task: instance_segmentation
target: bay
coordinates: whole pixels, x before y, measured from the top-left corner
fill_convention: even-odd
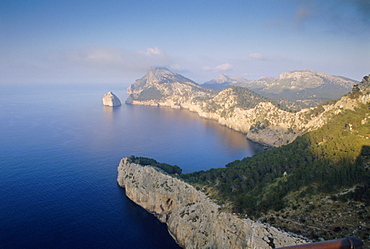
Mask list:
[[[118,187],[116,180],[118,164],[121,158],[132,155],[150,157],[162,162],[179,165],[185,173],[213,168],[222,167],[228,162],[255,154],[263,149],[260,145],[247,141],[244,135],[222,126],[211,120],[200,118],[196,114],[186,110],[126,105],[114,108],[102,106],[101,97],[108,91],[113,91],[123,102],[126,97],[125,88],[120,85],[33,85],[1,86],[0,117],[0,248],[179,248],[168,233],[165,225],[160,223],[155,217],[127,199],[122,188]]]

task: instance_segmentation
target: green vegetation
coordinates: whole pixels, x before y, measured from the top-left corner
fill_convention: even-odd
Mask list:
[[[298,138],[290,144],[281,147],[268,150],[250,157],[228,163],[225,168],[219,168],[185,174],[181,174],[181,169],[177,166],[159,163],[153,159],[130,156],[129,161],[145,165],[151,165],[161,168],[170,174],[175,174],[218,201],[222,208],[243,215],[247,215],[289,231],[315,239],[321,238],[330,239],[351,235],[361,238],[366,244],[370,244],[370,144],[370,103],[361,106],[354,110],[348,110],[338,109],[338,114],[332,116],[327,124],[315,131],[310,132]],[[247,108],[254,108],[258,103],[269,100],[244,88],[238,87],[231,87],[237,97],[237,105]],[[355,99],[368,92],[370,87],[370,74],[346,96]],[[333,104],[334,100],[329,100],[313,108],[306,114],[310,117],[320,115],[324,110],[324,105]],[[257,131],[270,125],[269,121],[262,118],[251,130]],[[214,109],[218,108],[216,104],[212,103],[209,108]]]
[[[269,102],[276,106],[277,107],[285,111],[291,112],[295,111],[289,108],[284,105],[278,103],[261,95],[246,88],[238,86],[234,86],[232,87],[231,87],[233,91],[236,95],[237,97],[237,101],[238,105],[237,106],[248,109],[253,108],[262,102]]]
[[[305,115],[306,117],[306,119],[311,119],[312,117],[316,117],[325,111],[325,107],[324,109],[323,104],[320,104],[316,106],[311,108],[310,109]]]
[[[220,168],[186,174],[182,174],[181,178],[206,192],[211,198],[216,199],[223,209],[251,217],[271,224],[284,230],[303,235],[315,240],[322,238],[328,240],[350,235],[355,236],[363,240],[365,245],[370,245],[370,206],[370,104],[366,104],[355,110],[344,111],[331,118],[331,122],[319,129],[299,137],[291,144],[259,153],[251,157],[229,163],[225,168]],[[322,107],[314,108],[312,115],[320,113]],[[255,129],[268,125],[268,122],[261,122]]]
[[[209,101],[207,105],[206,104],[204,108],[203,106],[204,110],[204,111],[209,112],[215,112],[220,109],[223,108],[218,104],[217,104],[213,101]]]
[[[182,173],[182,169],[178,166],[176,165],[172,165],[164,163],[160,163],[153,159],[145,157],[137,157],[133,155],[132,154],[129,158],[128,156],[128,162],[133,163],[139,164],[144,166],[147,165],[153,166],[161,169],[167,173],[172,175],[176,174],[180,175]]]
[[[153,87],[150,87],[150,88],[143,90],[137,98],[137,100],[143,101],[152,100],[158,100],[162,98],[163,97],[162,92]]]
[[[270,102],[272,101],[264,97],[263,96],[249,90],[248,88],[234,86],[230,88],[232,88],[237,97],[237,102],[240,107],[247,108],[253,108],[261,102]]]
[[[286,207],[287,203],[284,198],[290,193],[306,189],[301,195],[310,195],[318,193],[334,193],[357,184],[369,190],[370,176],[369,168],[364,166],[369,159],[370,135],[370,127],[368,118],[370,114],[370,105],[365,105],[355,111],[346,111],[340,114],[329,123],[320,129],[300,137],[294,142],[288,145],[272,149],[256,155],[229,163],[225,168],[212,169],[207,171],[201,171],[182,175],[183,179],[193,184],[197,184],[206,187],[212,187],[214,198],[231,202],[234,212],[251,215],[257,217],[271,210],[280,210]],[[368,198],[365,191],[357,191],[354,195],[357,199]],[[356,198],[349,195],[348,198]]]

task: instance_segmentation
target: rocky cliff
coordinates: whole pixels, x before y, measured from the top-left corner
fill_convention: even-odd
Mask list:
[[[157,168],[130,163],[125,157],[119,164],[117,181],[120,186],[125,188],[126,194],[130,199],[151,213],[157,216],[160,221],[167,224],[169,233],[172,235],[179,245],[185,248],[274,248],[305,243],[304,240],[265,224],[255,222],[249,219],[241,219],[230,213],[221,212],[219,206],[213,202],[203,193],[197,190],[192,186],[180,180],[162,172]]]
[[[102,99],[103,103],[103,105],[108,106],[114,107],[115,106],[120,106],[121,104],[121,102],[118,97],[111,92],[109,92],[105,94]]]
[[[219,91],[212,90],[198,85],[192,81],[178,74],[173,73],[165,69],[161,68],[149,72],[142,78],[138,80],[128,88],[129,97],[126,102],[131,104],[157,106],[165,106],[175,108],[184,108],[197,113],[202,117],[216,120],[223,125],[246,134],[248,139],[271,146],[280,146],[292,142],[299,136],[307,132],[323,126],[329,120],[331,116],[340,112],[344,109],[352,109],[360,104],[369,102],[370,98],[369,94],[365,94],[360,98],[352,98],[348,96],[344,96],[334,104],[327,104],[305,109],[298,112],[290,112],[282,109],[275,103],[243,87],[232,87]],[[283,75],[282,78],[297,76],[297,71],[292,75]]]
[[[257,92],[266,97],[283,98],[293,100],[307,101],[316,99],[317,101],[321,101],[327,99],[339,98],[350,91],[355,83],[356,84],[359,82],[340,76],[335,76],[328,74],[305,69],[306,70],[300,70],[281,73],[279,78],[267,77],[263,77],[258,80],[247,80],[240,77],[232,77],[221,74],[219,78],[204,83],[202,86],[205,86],[219,89],[223,89],[232,86],[241,86]]]
[[[156,106],[168,106],[174,108],[178,108],[185,107],[181,105],[190,105],[194,102],[205,100],[213,97],[215,92],[214,90],[205,88],[200,86],[191,80],[181,75],[172,72],[164,68],[155,68],[140,79],[136,80],[127,90],[129,96],[125,103],[134,104]]]

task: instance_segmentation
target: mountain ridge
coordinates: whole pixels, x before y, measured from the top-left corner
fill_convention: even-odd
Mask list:
[[[370,75],[364,77],[360,83],[353,86],[352,91],[339,99],[326,102],[319,105],[296,112],[291,112],[281,109],[278,104],[243,87],[233,86],[220,91],[210,92],[207,98],[193,98],[191,92],[181,91],[188,94],[178,103],[180,108],[185,108],[197,112],[200,116],[213,119],[236,130],[245,131],[247,138],[276,147],[247,158],[228,163],[227,167],[176,175],[202,191],[220,206],[220,211],[227,213],[235,213],[241,216],[248,216],[287,231],[302,235],[314,240],[331,239],[351,235],[355,236],[363,240],[365,245],[370,245],[368,220],[370,220],[369,212],[370,190],[369,174],[370,170]],[[133,104],[146,104],[151,103],[157,106],[169,106],[171,98],[161,96],[149,102],[133,99]],[[159,198],[158,203],[153,203],[161,210],[169,203],[166,198]],[[167,185],[163,184],[164,190],[169,190]],[[132,181],[133,184],[147,181]],[[185,207],[193,206],[190,201]],[[159,219],[167,217],[160,214]],[[198,221],[198,215],[193,221]],[[139,202],[144,198],[138,197]],[[158,87],[154,84],[149,87]],[[175,84],[181,88],[181,84]]]
[[[325,100],[334,99],[338,98],[351,91],[353,85],[358,84],[357,81],[341,76],[336,76],[307,69],[280,73],[279,78],[267,77],[262,77],[257,80],[249,80],[239,77],[233,77],[221,74],[219,78],[204,83],[202,86],[218,89],[223,89],[232,86],[240,86],[245,87],[275,101],[295,109],[310,107],[314,106]]]
[[[203,87],[186,78],[181,75],[174,73],[162,68],[154,71],[150,71],[143,77],[130,86],[127,91],[129,96],[125,103],[137,105],[164,106],[174,108],[183,108],[197,113],[202,117],[216,120],[221,124],[238,131],[245,133],[248,139],[264,144],[275,147],[290,143],[299,136],[311,130],[317,129],[326,123],[330,116],[340,111],[340,109],[352,109],[362,101],[368,101],[368,98],[358,101],[345,96],[333,104],[327,103],[314,107],[303,109],[297,112],[293,112],[281,107],[278,103],[266,98],[259,94],[245,88],[238,86],[227,88],[220,91]],[[165,82],[161,81],[162,78],[166,78]],[[166,76],[171,74],[171,78]]]

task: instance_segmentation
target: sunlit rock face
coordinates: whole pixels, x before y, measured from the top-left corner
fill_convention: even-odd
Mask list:
[[[121,104],[121,102],[119,98],[111,92],[107,92],[109,93],[106,93],[102,99],[103,103],[103,105],[108,106],[114,107],[115,106],[120,106]]]
[[[129,96],[125,102],[129,104],[177,108],[184,108],[196,113],[202,117],[215,120],[219,123],[237,131],[244,133],[248,139],[273,147],[278,147],[292,142],[299,136],[323,126],[333,116],[346,109],[354,109],[358,106],[368,101],[369,92],[364,90],[368,89],[366,83],[368,78],[357,86],[360,95],[355,98],[344,96],[333,103],[328,103],[294,112],[287,111],[272,101],[244,87],[234,86],[221,90],[210,89],[199,85],[184,76],[171,72],[164,68],[156,68],[137,80],[126,90]],[[307,70],[284,73],[279,77],[283,80],[289,79],[290,85],[297,87],[297,78],[301,81],[323,76],[319,73]],[[354,84],[343,80],[342,85]],[[327,76],[325,82],[335,81]]]
[[[125,188],[127,197],[154,215],[162,222],[167,224],[169,232],[181,247],[188,248],[273,248],[302,244],[306,241],[268,225],[257,222],[244,218],[239,218],[233,214],[220,211],[220,206],[215,203],[211,200],[202,192],[197,190],[192,186],[176,178],[166,174],[155,168],[150,166],[143,166],[129,162],[125,157],[119,164],[117,181],[120,186]]]

